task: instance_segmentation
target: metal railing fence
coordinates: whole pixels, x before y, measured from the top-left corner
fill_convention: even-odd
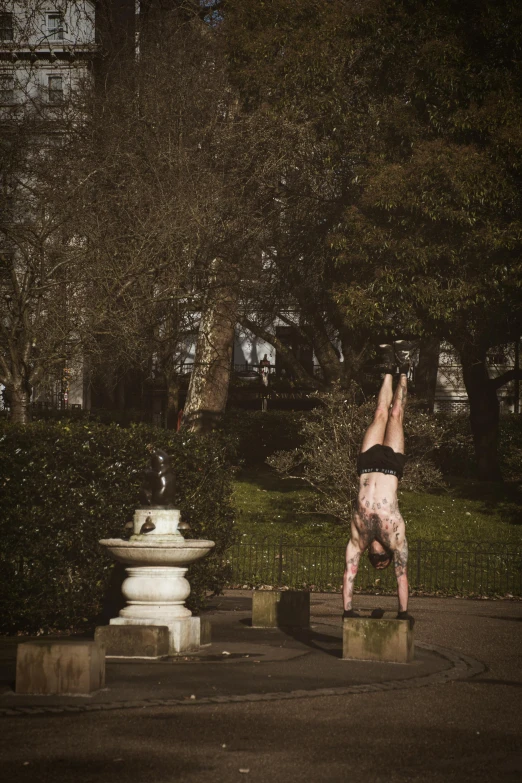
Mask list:
[[[418,540],[409,541],[408,575],[411,592],[444,595],[504,595],[522,596],[522,545],[493,542]],[[259,539],[243,537],[226,553],[231,570],[230,586],[241,587],[271,586],[322,591],[338,591],[342,588],[346,542],[301,544],[284,538]],[[393,566],[377,572],[370,566],[367,556],[362,556],[356,581],[356,590],[396,592],[396,583]]]

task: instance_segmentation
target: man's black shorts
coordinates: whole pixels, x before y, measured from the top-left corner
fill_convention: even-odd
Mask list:
[[[406,458],[404,454],[393,451],[391,447],[378,444],[373,446],[365,452],[359,454],[357,461],[357,467],[358,475],[374,472],[378,472],[395,476],[401,480],[403,474]]]

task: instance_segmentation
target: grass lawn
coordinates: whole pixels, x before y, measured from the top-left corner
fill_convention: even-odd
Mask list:
[[[453,541],[474,540],[518,544],[522,544],[522,486],[513,483],[498,487],[460,479],[448,479],[448,487],[443,491],[420,493],[399,492],[400,507],[406,522],[408,536],[411,540],[420,538]],[[256,470],[242,470],[234,480],[234,504],[236,511],[236,521],[240,534],[259,538],[284,536],[289,539],[304,544],[319,540],[326,543],[347,539],[348,528],[329,516],[307,512],[305,507],[310,503],[314,492],[301,481],[282,479],[269,468],[262,467]]]

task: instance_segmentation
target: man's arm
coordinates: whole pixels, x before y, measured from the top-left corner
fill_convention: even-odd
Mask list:
[[[347,546],[346,553],[346,564],[343,579],[343,603],[345,612],[352,610],[352,603],[354,584],[358,570],[360,558],[362,554],[359,541],[353,534]]]
[[[399,543],[397,548],[394,549],[394,565],[397,581],[399,612],[407,612],[409,593],[409,587],[407,573],[408,551],[408,544],[405,536]]]

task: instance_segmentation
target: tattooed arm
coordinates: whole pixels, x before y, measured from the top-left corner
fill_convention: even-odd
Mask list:
[[[408,548],[407,540],[404,536],[394,551],[394,565],[397,582],[398,592],[399,612],[406,612],[408,606],[409,588],[407,574]]]
[[[364,534],[360,535],[359,529],[357,523],[360,519],[356,511],[351,527],[351,537],[346,550],[346,563],[343,580],[343,602],[345,611],[352,610],[352,603],[354,584],[358,569],[361,555],[365,548],[364,541]]]

